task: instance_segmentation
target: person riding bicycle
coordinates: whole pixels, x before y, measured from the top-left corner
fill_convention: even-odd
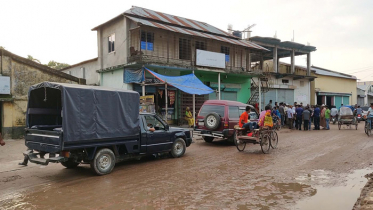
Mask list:
[[[370,106],[369,110],[368,108],[367,118],[367,122],[371,125],[372,125],[372,121],[371,120],[373,116],[373,103],[371,103]]]

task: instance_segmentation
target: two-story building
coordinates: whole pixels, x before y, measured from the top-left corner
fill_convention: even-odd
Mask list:
[[[363,105],[370,106],[371,103],[373,103],[373,81],[360,81],[362,82],[357,82],[357,86],[358,88],[363,90],[364,91],[364,97],[364,101]],[[363,96],[363,95],[360,95],[360,98],[362,98]],[[360,99],[361,102],[362,99]],[[359,105],[361,105],[360,103]]]
[[[87,77],[87,84],[97,83],[103,86],[139,91],[142,95],[144,84],[134,83],[125,83],[125,71],[132,71],[145,67],[160,74],[170,76],[180,76],[193,73],[208,86],[216,90],[216,92],[206,96],[196,96],[196,103],[197,111],[206,99],[223,99],[239,101],[246,103],[250,97],[251,77],[261,74],[263,64],[262,54],[268,51],[266,48],[241,38],[241,32],[236,31],[232,33],[224,31],[206,23],[138,7],[132,8],[91,30],[97,31],[98,57],[89,61],[80,63],[62,71],[76,75],[87,75],[97,71],[98,75],[96,82],[90,82]],[[185,108],[192,105],[192,96],[182,92],[172,87],[168,87],[168,96],[170,108],[175,110],[171,119],[179,119],[185,117],[180,113],[185,113]],[[154,95],[156,106],[161,108],[164,104],[165,87],[158,82],[152,75],[147,73],[146,78],[145,95]]]
[[[265,60],[263,70],[267,74],[268,88],[261,95],[262,107],[271,100],[274,102],[284,102],[288,104],[292,104],[295,102],[306,104],[310,104],[311,91],[310,82],[314,80],[315,76],[311,75],[311,53],[316,51],[316,47],[290,41],[281,41],[280,39],[271,37],[264,37],[256,36],[249,39],[249,40],[269,50],[268,52],[263,53],[263,59]],[[302,56],[302,55],[306,56],[307,63],[306,67],[295,66],[295,56]],[[256,95],[258,95],[258,89],[254,85],[253,89],[257,91],[252,94],[249,103],[255,103]],[[290,57],[291,63],[289,64],[280,62],[280,58]],[[258,84],[258,77],[253,82],[253,84]]]

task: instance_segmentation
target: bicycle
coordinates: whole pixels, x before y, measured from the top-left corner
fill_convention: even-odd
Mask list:
[[[372,117],[367,117],[366,121],[365,122],[365,133],[368,135],[366,136],[370,136],[371,135],[372,125],[371,126]]]

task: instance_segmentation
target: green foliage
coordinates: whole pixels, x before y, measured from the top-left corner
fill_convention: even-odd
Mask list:
[[[49,61],[49,63],[47,65],[48,67],[58,70],[71,66],[70,65],[65,63],[61,63],[51,60],[53,61]]]
[[[32,61],[36,62],[40,64],[41,63],[40,60],[37,59],[32,57],[31,55],[28,55],[27,58],[28,59]]]
[[[65,68],[70,66],[71,65],[64,63],[60,63],[52,60],[47,63],[49,64],[43,64],[51,68],[58,70]],[[40,60],[37,59],[30,55],[28,55],[27,58],[28,59],[35,62],[40,63],[41,63]]]

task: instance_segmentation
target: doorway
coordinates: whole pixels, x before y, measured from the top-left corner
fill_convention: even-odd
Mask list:
[[[322,105],[323,101],[322,97],[323,99],[323,96],[319,95],[317,97],[317,103],[315,104],[320,105]]]
[[[330,108],[332,104],[332,96],[326,96],[326,105]]]

